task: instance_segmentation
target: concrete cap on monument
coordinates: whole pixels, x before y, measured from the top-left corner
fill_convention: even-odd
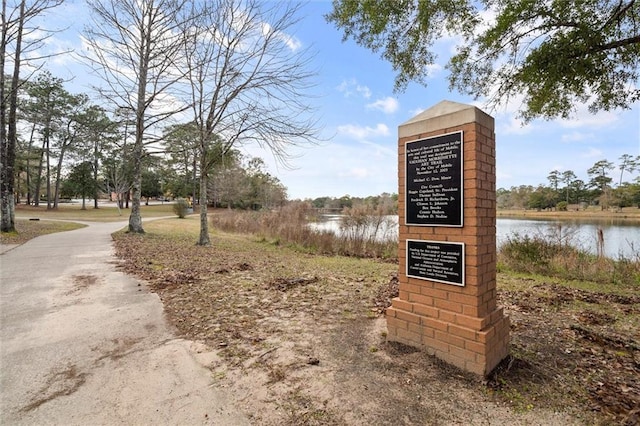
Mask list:
[[[488,128],[494,128],[494,118],[484,112],[475,106],[446,100],[444,100],[420,113],[399,126],[398,131],[398,137],[401,138],[419,134],[427,133],[446,128],[458,126],[468,123],[476,122]]]

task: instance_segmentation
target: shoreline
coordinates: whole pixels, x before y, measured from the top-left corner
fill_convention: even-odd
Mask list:
[[[579,220],[594,220],[598,221],[607,220],[614,220],[640,224],[640,208],[625,208],[619,212],[597,210],[593,209],[578,211],[547,211],[525,210],[497,210],[496,214],[498,218],[529,219]]]

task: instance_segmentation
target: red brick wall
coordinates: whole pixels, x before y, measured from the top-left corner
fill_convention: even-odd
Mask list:
[[[388,340],[421,347],[437,357],[468,371],[484,375],[488,374],[508,354],[509,334],[509,322],[496,303],[495,138],[493,129],[474,122],[455,127],[400,138],[398,146],[399,222],[399,297],[393,300],[392,306],[387,311]],[[450,227],[405,226],[405,142],[463,130],[463,207],[463,227]],[[465,283],[463,287],[406,276],[406,239],[411,239],[465,243]]]

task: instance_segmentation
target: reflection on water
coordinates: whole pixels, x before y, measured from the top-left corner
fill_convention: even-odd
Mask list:
[[[562,238],[571,245],[595,254],[597,250],[597,241],[598,229],[602,229],[604,238],[604,253],[607,257],[614,258],[620,257],[633,258],[640,253],[640,225],[623,221],[614,220],[539,220],[497,218],[497,241],[498,245],[505,241],[509,235],[514,234],[534,236],[539,235],[550,236],[554,238]]]
[[[329,231],[341,236],[348,238],[355,237],[361,237],[382,242],[397,240],[398,236],[398,216],[391,215],[379,217],[374,215],[368,218],[372,220],[363,220],[360,218],[347,222],[347,227],[341,227],[342,221],[347,216],[333,214],[331,215],[321,215],[319,221],[310,223],[309,226],[313,229],[320,231]]]
[[[496,237],[498,245],[506,241],[509,235],[516,233],[522,236],[544,236],[561,239],[562,241],[595,254],[597,245],[597,229],[602,229],[604,237],[604,252],[607,257],[616,258],[622,256],[628,258],[634,258],[640,254],[640,224],[610,219],[604,220],[543,220],[498,218]],[[309,225],[316,229],[340,233],[341,215],[323,215],[321,221]],[[378,239],[397,239],[397,216],[389,216],[392,225],[384,228],[383,234],[378,235]]]

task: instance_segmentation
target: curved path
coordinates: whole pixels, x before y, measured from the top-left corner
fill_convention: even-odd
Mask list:
[[[236,411],[223,391],[215,388],[210,371],[203,366],[214,359],[194,343],[175,338],[164,317],[161,301],[139,281],[116,270],[110,234],[127,225],[120,223],[88,223],[88,227],[72,231],[41,236],[0,255],[0,424],[112,425],[121,424],[131,425],[162,424],[188,425],[196,424],[235,425],[249,424],[246,417]]]

